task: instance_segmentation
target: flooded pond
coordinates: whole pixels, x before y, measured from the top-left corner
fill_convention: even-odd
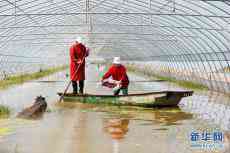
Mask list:
[[[221,153],[230,153],[230,102],[229,98],[216,93],[196,91],[194,95],[183,99],[180,104],[179,108],[147,109],[133,107],[99,106],[88,104],[66,103],[57,104],[58,97],[56,93],[62,91],[68,82],[66,82],[65,72],[61,72],[40,80],[57,81],[55,82],[45,82],[33,81],[17,86],[13,86],[5,90],[0,91],[0,103],[10,106],[14,113],[7,119],[0,119],[0,153],[124,153],[128,152],[139,153],[147,153],[151,152],[164,153],[210,153],[214,152]],[[49,112],[46,112],[42,119],[36,120],[24,120],[15,118],[15,114],[20,111],[25,107],[33,103],[34,98],[39,95],[43,95],[47,99]],[[180,90],[182,89],[166,82],[133,82],[130,86],[130,93],[147,91],[172,90]],[[88,65],[87,72],[86,93],[112,92],[110,90],[102,88],[95,82],[99,80],[95,65]],[[148,78],[129,73],[130,80],[145,80]],[[209,146],[200,146],[204,144],[212,144]],[[211,139],[214,134],[215,142]]]

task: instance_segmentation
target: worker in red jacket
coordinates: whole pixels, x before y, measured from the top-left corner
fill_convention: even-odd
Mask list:
[[[70,77],[72,82],[73,92],[75,94],[77,94],[78,92],[78,81],[79,83],[79,93],[81,94],[83,94],[84,90],[85,70],[85,56],[86,58],[89,54],[89,49],[86,48],[81,42],[81,38],[78,38],[74,44],[70,47]]]
[[[129,79],[126,72],[126,68],[121,64],[120,57],[114,57],[113,64],[109,69],[104,75],[102,78],[102,85],[109,87],[112,87],[114,92],[114,95],[119,95],[119,92],[122,91],[123,95],[127,95],[128,93],[128,91]],[[111,77],[112,77],[112,81],[107,80]]]

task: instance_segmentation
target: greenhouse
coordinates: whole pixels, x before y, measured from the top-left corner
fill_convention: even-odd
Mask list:
[[[230,13],[230,0],[225,0],[0,0],[0,152],[6,153],[11,152],[28,153],[101,152],[157,152],[161,153],[176,152],[186,153],[205,152],[210,152],[226,153],[230,151]],[[122,98],[128,96],[124,104],[128,100],[138,101],[136,106],[142,105],[147,98],[143,100],[140,96],[154,96],[157,108],[136,110],[132,108],[121,108],[107,103],[107,99],[103,101],[103,106],[98,106],[95,102],[108,96],[119,99],[111,101],[117,105]],[[44,106],[42,118],[18,121],[17,116],[35,100],[43,103],[45,97],[48,107]],[[90,102],[90,104],[78,105],[63,102],[64,97],[79,98]],[[72,62],[72,50],[78,52],[74,43],[81,44],[85,53],[79,61],[81,54],[73,53],[74,60]],[[111,76],[113,82],[102,82]],[[116,64],[123,66],[115,72]],[[170,108],[158,108],[158,106],[169,106],[170,103]],[[126,73],[119,78],[118,74],[122,73]],[[31,106],[30,110],[38,108]],[[81,70],[85,74],[78,74]],[[171,107],[176,104],[178,108]],[[78,84],[80,89],[78,94]]]

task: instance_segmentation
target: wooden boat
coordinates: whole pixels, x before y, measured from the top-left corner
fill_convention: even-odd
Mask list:
[[[86,103],[101,104],[125,106],[131,106],[152,107],[166,107],[177,106],[181,99],[184,97],[192,96],[193,92],[194,91],[162,91],[158,92],[151,92],[138,94],[120,95],[116,96],[112,95],[101,95],[87,94],[81,95],[69,93],[66,93],[63,98],[64,102],[77,102]],[[63,93],[58,93],[59,97],[63,95]]]

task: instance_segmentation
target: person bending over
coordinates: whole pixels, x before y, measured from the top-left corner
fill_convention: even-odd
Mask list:
[[[102,85],[111,88],[113,88],[114,95],[119,95],[119,94],[121,90],[123,95],[127,95],[128,93],[128,89],[129,81],[128,74],[127,76],[125,65],[124,67],[121,63],[120,57],[114,57],[112,66],[109,69],[104,75],[102,78]],[[110,76],[112,79],[113,80],[109,80]]]

